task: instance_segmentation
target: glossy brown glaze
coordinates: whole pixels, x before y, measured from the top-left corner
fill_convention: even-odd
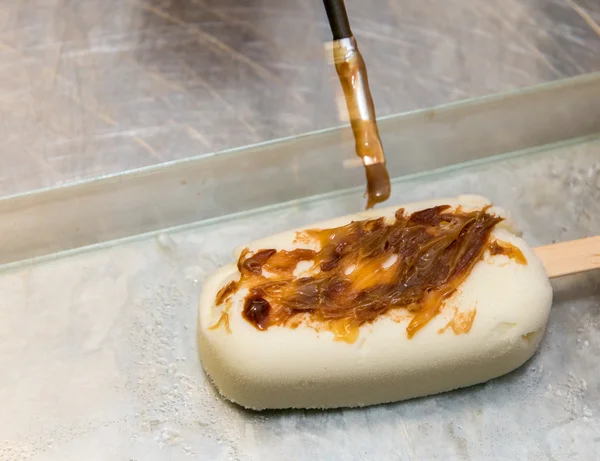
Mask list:
[[[318,243],[319,250],[299,249],[291,251],[267,249],[252,253],[247,249],[243,251],[238,261],[241,277],[235,286],[227,285],[224,290],[228,297],[240,288],[248,289],[242,317],[262,331],[276,325],[283,326],[297,325],[297,318],[303,316],[311,322],[330,328],[337,338],[351,342],[356,339],[359,325],[373,321],[393,309],[404,309],[413,316],[406,330],[410,338],[438,313],[445,299],[452,295],[482,256],[488,245],[489,235],[501,218],[488,214],[486,209],[469,212],[451,210],[449,206],[439,206],[406,215],[403,209],[396,211],[394,223],[387,223],[383,218],[354,222],[339,228],[306,230],[297,237],[299,241]],[[310,261],[312,267],[301,276],[293,276],[296,267],[300,261]],[[220,292],[217,298],[217,304],[227,298]]]
[[[522,251],[517,247],[509,243],[501,241],[496,240],[490,244],[490,255],[504,255],[515,261],[519,264],[523,265],[527,265],[527,260]]]
[[[367,182],[367,195],[368,199],[366,207],[368,209],[373,208],[378,203],[384,202],[389,198],[391,191],[390,178],[385,163],[376,163],[378,164],[369,165],[365,167]]]
[[[261,330],[267,329],[269,325],[268,320],[271,309],[269,302],[265,298],[261,289],[257,292],[253,292],[250,296],[245,299],[244,308],[242,314],[245,319],[257,328]]]

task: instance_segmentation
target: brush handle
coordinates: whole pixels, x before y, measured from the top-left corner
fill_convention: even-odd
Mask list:
[[[350,26],[349,21],[345,7],[344,0],[323,0],[324,5],[334,40],[339,40],[352,37],[352,32]]]
[[[591,237],[544,246],[535,248],[535,253],[541,260],[545,268],[549,278],[558,277],[600,268],[600,236]]]

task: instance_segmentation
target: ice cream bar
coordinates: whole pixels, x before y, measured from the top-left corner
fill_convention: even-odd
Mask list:
[[[316,408],[356,407],[404,400],[482,383],[518,368],[534,354],[544,334],[552,300],[552,290],[542,263],[524,241],[506,212],[480,196],[463,196],[368,211],[319,223],[256,241],[234,251],[235,262],[218,270],[204,285],[199,307],[199,348],[203,367],[222,396],[249,409]]]

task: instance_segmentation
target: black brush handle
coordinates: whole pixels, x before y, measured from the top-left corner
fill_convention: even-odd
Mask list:
[[[352,33],[349,22],[344,2],[344,0],[323,0],[328,19],[334,40],[338,40],[352,37]]]

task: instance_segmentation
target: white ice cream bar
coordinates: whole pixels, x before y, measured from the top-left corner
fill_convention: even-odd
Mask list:
[[[272,326],[262,332],[242,316],[247,289],[232,294],[228,302],[217,306],[216,297],[220,290],[241,277],[237,265],[233,263],[221,269],[206,281],[200,301],[198,328],[200,355],[203,366],[218,390],[225,398],[250,409],[356,407],[397,401],[439,393],[484,382],[507,373],[522,365],[535,353],[544,333],[552,301],[552,290],[543,266],[530,247],[523,241],[503,210],[493,207],[486,212],[506,218],[494,227],[489,239],[507,243],[519,249],[526,258],[526,265],[503,254],[485,253],[451,297],[445,300],[441,311],[409,339],[406,328],[411,318],[382,315],[373,321],[361,324],[355,342],[337,341],[330,330],[302,324],[294,328],[287,326]],[[369,211],[312,225],[305,229],[324,229],[342,226],[354,221],[383,217],[393,222],[396,209],[404,208],[406,214],[440,205],[470,211],[492,205],[485,197],[461,196]],[[314,248],[315,242],[296,241],[297,229],[253,242],[246,246],[251,252],[263,249],[290,250],[301,247]],[[470,319],[470,329],[453,331],[456,319]],[[228,309],[228,325],[214,326],[221,320],[223,309]],[[242,249],[235,252],[236,260]]]

